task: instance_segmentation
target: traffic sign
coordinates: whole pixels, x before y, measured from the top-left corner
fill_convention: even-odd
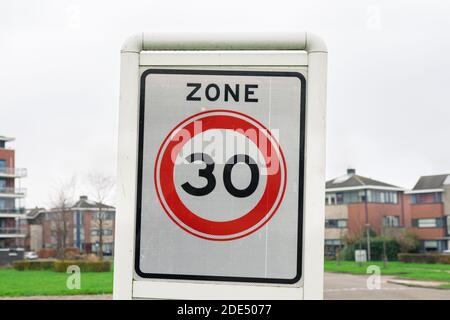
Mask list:
[[[184,230],[203,239],[214,240],[232,240],[247,236],[267,223],[277,210],[283,198],[286,186],[286,166],[283,154],[279,146],[268,129],[256,120],[242,113],[229,110],[209,110],[190,116],[171,131],[162,144],[158,154],[155,166],[155,185],[159,201],[166,212],[172,220]],[[180,183],[181,189],[175,185],[174,177],[176,165],[172,158],[175,148],[179,152],[183,151],[183,147],[190,144],[190,140],[179,139],[185,132],[193,139],[199,135],[203,138],[208,139],[213,131],[224,137],[238,137],[255,146],[253,150],[257,150],[262,156],[262,163],[258,164],[253,157],[245,153],[234,154],[226,161],[223,167],[223,185],[227,192],[217,192],[216,186],[217,182],[214,171],[220,176],[213,158],[203,150],[192,151],[185,159],[190,164],[200,161],[205,164],[205,168],[198,170],[199,175],[206,179],[206,185],[200,187],[194,187],[188,182]],[[234,202],[244,201],[254,203],[252,208],[242,211],[226,208],[225,217],[218,222],[218,216],[224,215],[224,210],[215,206],[205,196],[213,192],[217,193],[214,201],[220,201],[220,197],[224,197],[227,201]],[[232,169],[240,163],[245,163],[250,171],[250,181],[246,187],[241,189],[236,188],[232,179]],[[195,122],[202,126],[201,132],[194,133]],[[193,205],[197,210],[188,209],[190,201],[201,202]],[[267,174],[268,166],[272,166],[273,174]],[[201,211],[212,217],[203,219]],[[265,185],[259,189],[263,192],[255,192],[260,184]],[[219,148],[225,149],[224,138]],[[266,181],[259,177],[262,175],[267,176]],[[237,211],[234,215],[231,211]],[[214,151],[223,151],[219,149]]]
[[[218,281],[269,283],[298,283],[301,277],[302,248],[301,229],[302,221],[305,88],[306,80],[302,72],[289,72],[158,69],[144,70],[141,79],[141,91],[137,215],[138,233],[135,271],[141,278],[198,279]],[[251,92],[241,94],[242,88],[251,88]],[[201,91],[205,87],[204,100]]]
[[[115,297],[158,298],[189,298],[194,291],[198,297],[226,297],[227,287],[210,287],[213,283],[239,287],[239,295],[244,298],[275,297],[287,296],[292,298],[321,297],[323,247],[323,222],[324,134],[324,81],[326,53],[321,41],[294,40],[300,34],[269,37],[253,34],[245,41],[234,37],[218,40],[209,36],[178,37],[167,35],[138,36],[127,43],[122,51],[121,107],[119,145],[119,193],[116,232]]]

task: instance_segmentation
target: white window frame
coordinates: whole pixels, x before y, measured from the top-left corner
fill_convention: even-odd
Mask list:
[[[417,219],[417,227],[420,228],[437,228],[438,226],[437,219],[435,218],[419,218],[421,219]],[[425,223],[425,225],[421,225],[421,221],[423,223],[425,221],[434,221],[434,225],[432,225]]]

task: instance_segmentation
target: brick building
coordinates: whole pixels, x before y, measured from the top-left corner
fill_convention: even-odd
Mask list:
[[[325,209],[325,255],[334,255],[337,248],[343,246],[345,236],[356,236],[366,232],[369,228],[380,234],[383,225],[392,228],[402,228],[409,217],[405,216],[404,190],[396,186],[369,178],[357,175],[354,169],[348,169],[346,175],[334,179],[326,182]]]
[[[79,248],[81,252],[90,253],[96,253],[99,248],[99,242],[100,230],[102,230],[103,238],[103,251],[105,255],[113,255],[115,220],[115,209],[113,206],[102,204],[89,200],[87,196],[80,196],[79,200],[69,208],[67,209],[65,218],[67,228],[66,239],[66,247],[74,247]],[[26,241],[27,246],[30,250],[37,251],[42,248],[58,248],[58,229],[57,224],[60,220],[61,212],[57,209],[46,210],[40,208],[36,208],[27,212],[27,219],[28,233]]]
[[[345,236],[357,236],[366,231],[370,228],[378,234],[382,233],[383,226],[389,227],[389,231],[405,229],[412,231],[417,235],[420,242],[420,252],[440,252],[450,249],[450,174],[445,175],[421,176],[412,190],[405,190],[399,187],[383,182],[357,175],[354,169],[348,169],[347,174],[326,182],[325,211],[325,255],[334,255],[337,248],[344,245]]]
[[[411,217],[411,222],[409,226],[413,232],[417,234],[421,242],[421,250],[427,252],[440,252],[450,249],[450,174],[424,176],[420,177],[413,189],[406,192],[409,204],[407,208],[407,214]]]
[[[20,169],[15,167],[15,150],[7,147],[7,143],[11,142],[15,138],[0,136],[0,265],[7,264],[16,259],[21,259],[23,256],[25,234],[21,228],[20,223],[20,218],[23,217],[25,211],[20,200],[25,197],[25,190],[20,187],[20,178],[25,177],[27,173],[26,169]]]

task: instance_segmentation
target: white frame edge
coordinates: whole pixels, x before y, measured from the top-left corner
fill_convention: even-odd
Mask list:
[[[325,156],[325,125],[327,50],[323,41],[318,37],[309,33],[239,33],[232,34],[146,33],[133,36],[126,40],[121,50],[121,70],[120,87],[117,189],[117,205],[115,239],[114,278],[113,299],[133,299],[133,291],[136,192],[139,98],[139,85],[140,51],[151,50],[305,50],[308,54],[308,68],[306,121],[305,172],[305,186],[303,231],[303,277],[304,281],[303,292],[303,299],[323,299],[323,269],[316,266],[323,266],[323,236],[317,242],[317,234],[324,234]],[[264,290],[277,289],[282,298],[298,298],[298,288],[247,286],[240,286],[248,294],[254,294],[262,299],[270,296]],[[237,297],[228,293],[227,285],[182,283],[199,294],[190,298],[201,298],[212,288],[222,287],[221,293],[215,298]],[[181,284],[170,282],[164,283],[155,281],[141,284],[135,282],[136,297],[145,298],[144,290],[152,288],[166,289]],[[151,290],[155,297],[166,297],[155,292]]]

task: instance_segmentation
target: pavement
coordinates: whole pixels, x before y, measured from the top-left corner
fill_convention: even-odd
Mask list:
[[[450,290],[408,286],[396,283],[389,283],[396,280],[391,276],[381,276],[380,281],[380,285],[378,289],[369,289],[367,285],[368,275],[354,275],[339,273],[325,273],[324,282],[324,299],[329,300],[417,300],[450,300]]]

